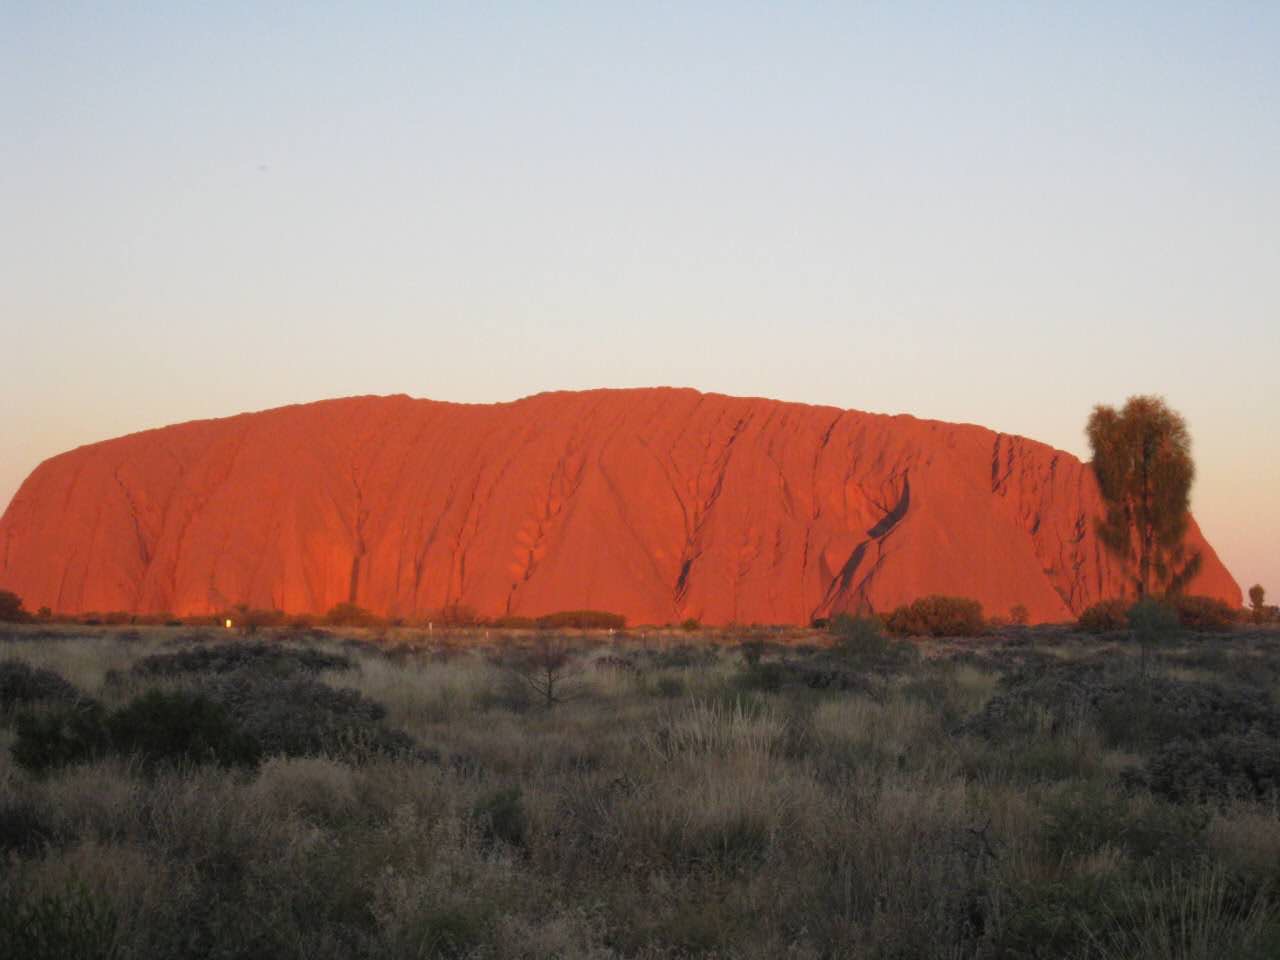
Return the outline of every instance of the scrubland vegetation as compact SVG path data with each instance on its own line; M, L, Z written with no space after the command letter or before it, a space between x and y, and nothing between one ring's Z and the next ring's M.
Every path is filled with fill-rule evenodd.
M149 958L196 957L814 957L1278 957L1280 947L1280 633L1268 625L1207 633L1175 627L1141 648L1129 633L1010 626L978 639L891 638L870 619L840 618L826 635L741 634L733 646L698 643L684 629L633 635L509 633L483 644L483 632L260 630L252 637L182 628L11 627L0 638L0 956Z

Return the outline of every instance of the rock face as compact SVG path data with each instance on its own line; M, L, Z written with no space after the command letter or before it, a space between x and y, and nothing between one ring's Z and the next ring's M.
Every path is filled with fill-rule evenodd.
M27 479L0 521L0 587L23 595L29 610L213 613L236 604L318 614L346 600L385 615L412 619L457 603L489 616L590 608L623 613L634 623L663 623L695 617L706 623L800 623L845 610L889 608L930 592L974 597L993 615L1023 603L1034 621L1064 621L1099 599L1122 594L1124 577L1092 532L1101 503L1088 465L1047 445L973 426L671 389L544 394L502 405L461 405L393 396L328 401L167 427L79 448L44 462ZM1203 568L1190 589L1240 605L1241 590L1192 522L1188 540L1203 552Z

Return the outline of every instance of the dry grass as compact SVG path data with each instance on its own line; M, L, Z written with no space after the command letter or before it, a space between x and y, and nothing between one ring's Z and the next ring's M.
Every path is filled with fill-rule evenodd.
M1165 803L1140 792L1116 808L1133 822L1119 830L1096 818L1121 815L1081 800L1068 854L1059 854L1063 797L1121 797L1121 773L1144 759L1106 743L1091 718L1045 712L1029 739L1005 743L963 734L960 727L995 695L1001 672L967 661L950 664L948 647L935 642L921 662L855 693L787 685L772 693L752 688L739 650L724 647L710 660L623 643L581 652L575 697L549 711L517 693L508 670L484 649L424 650L391 657L330 642L356 659L357 670L320 675L384 705L388 724L406 731L438 757L269 757L254 770L230 772L207 766L149 771L127 758L107 758L35 778L12 762L13 729L0 725L0 841L11 842L0 891L11 902L85 889L116 923L100 951L68 956L195 957L724 958L1162 956L1264 956L1277 937L1280 823L1275 807L1247 803L1206 811L1173 857L1135 852L1132 836L1179 820ZM129 640L108 634L11 640L0 654L58 671L93 696L113 703L166 681L105 679L160 646L168 634L158 629ZM1101 649L1072 641L1045 648L1045 655L1068 662ZM6 810L37 818L39 841L21 847L13 840L26 822ZM1211 668L1166 665L1166 673L1199 674ZM783 650L765 654L770 662L805 656Z

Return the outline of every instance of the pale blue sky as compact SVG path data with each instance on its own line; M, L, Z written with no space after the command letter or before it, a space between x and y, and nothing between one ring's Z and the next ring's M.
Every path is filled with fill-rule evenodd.
M508 4L0 4L0 307L7 361L1 382L0 507L39 460L71 446L170 422L353 393L396 393L463 401L506 400L547 389L666 384L980 423L1086 454L1082 428L1092 404L1159 391L1190 420L1200 472L1193 505L1241 585L1260 580L1280 597L1280 55L1280 3Z

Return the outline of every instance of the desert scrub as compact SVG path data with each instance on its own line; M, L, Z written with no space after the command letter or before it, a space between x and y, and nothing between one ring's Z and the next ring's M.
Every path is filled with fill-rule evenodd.
M37 702L59 701L63 702L76 700L80 695L76 687L52 670L33 667L23 661L7 660L0 662L0 717L18 707Z
M130 671L140 677L165 677L189 674L223 674L249 669L260 675L268 673L282 675L297 672L317 673L325 670L348 671L354 667L350 657L305 647L298 647L277 642L238 642L195 646L173 652L151 654L134 663Z
M1203 764L1231 755L1219 736L1269 743L1274 706L1268 687L1239 664L1270 655L1259 641L1227 634L1156 651L1143 678L1134 646L1033 627L972 642L928 641L920 656L881 670L880 657L765 642L756 631L752 648L650 647L619 641L584 653L583 695L548 710L503 703L504 667L476 650L403 649L391 658L361 634L320 640L314 650L348 657L352 670L236 667L143 675L128 668L160 647L162 633L130 646L103 639L58 640L57 662L78 662L88 677L113 664L128 682L80 689L105 701L31 701L12 716L61 717L55 731L68 734L67 710L86 706L110 736L116 714L151 693L170 706L203 697L273 746L255 766L144 760L142 746L35 773L0 757L0 888L15 914L80 886L115 922L112 944L127 958L303 956L320 960L414 956L489 958L866 958L1191 957L1274 956L1280 838L1273 802L1238 789L1226 799L1165 795L1161 749L1183 738ZM782 684L742 689L748 659L781 667ZM27 642L19 658L34 666L52 664ZM439 751L439 760L408 744L402 730ZM1198 779L1171 767L1165 779L1187 785ZM138 711L147 728L165 710ZM163 652L200 650L198 640Z
M354 758L383 754L412 754L417 747L410 736L385 724L386 709L349 688L337 689L305 676L262 676L243 670L231 675L220 677L198 688L235 716L240 729L255 742L263 756L341 755Z
M117 922L114 914L79 886L58 894L27 898L0 896L0 956L33 960L115 960L120 954L117 939Z

